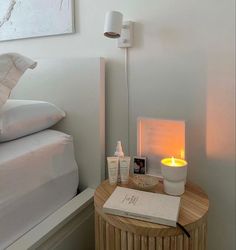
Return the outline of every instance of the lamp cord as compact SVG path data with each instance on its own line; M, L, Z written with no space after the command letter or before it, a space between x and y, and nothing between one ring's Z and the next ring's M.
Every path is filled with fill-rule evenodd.
M127 132L128 151L128 155L130 155L130 88L129 84L128 69L129 71L128 64L129 55L128 52L128 48L125 48L125 80L127 92L127 103L128 107L127 118L128 131ZM189 233L185 228L185 227L178 222L177 221L177 226L185 233L188 238L190 238L190 234Z
M128 139L127 137L128 149L128 155L130 155L130 90L128 74L128 69L129 71L128 65L128 61L129 57L128 52L128 48L125 48L125 80L127 91L127 104L128 108L127 113L127 127L128 125L127 135Z

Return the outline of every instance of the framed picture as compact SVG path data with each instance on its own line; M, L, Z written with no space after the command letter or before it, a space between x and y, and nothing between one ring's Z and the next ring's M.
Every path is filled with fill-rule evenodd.
M135 156L133 159L134 166L133 170L134 168L134 174L146 174L146 157L141 157Z
M139 117L137 121L137 155L145 155L148 160L148 164L147 173L151 175L157 176L161 176L161 167L160 162L163 158L172 156L177 158L186 159L186 148L185 144L186 138L186 125L184 120L170 120L154 118Z
M4 41L18 39L37 37L65 34L74 33L74 0L23 0L19 1L13 0L5 0L0 2L0 41Z

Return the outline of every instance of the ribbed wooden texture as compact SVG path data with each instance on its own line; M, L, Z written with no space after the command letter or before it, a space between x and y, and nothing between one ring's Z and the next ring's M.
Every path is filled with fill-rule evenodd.
M206 223L204 223L200 226L190 231L191 239L182 234L176 235L177 236L158 237L138 235L130 232L115 228L96 213L95 217L96 237L96 249L99 250L206 250Z
M103 213L102 208L103 204L114 190L116 188L109 185L107 181L105 181L97 188L94 199L95 201L95 228L96 250L206 250L207 217L207 213L209 205L208 199L204 192L199 188L190 184L187 185L186 191L182 198L179 221L187 229L191 236L189 239L180 229L138 220L117 216L110 215ZM156 191L162 193L161 183Z

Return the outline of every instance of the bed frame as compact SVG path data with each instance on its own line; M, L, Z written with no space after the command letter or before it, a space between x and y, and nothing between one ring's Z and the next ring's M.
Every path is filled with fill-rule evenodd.
M12 93L11 98L16 99L25 99L42 100L51 102L62 108L67 114L66 118L54 128L74 136L74 143L76 160L79 168L79 176L80 182L79 187L82 192L19 239L6 249L8 250L35 249L87 250L94 249L94 218L93 198L94 190L101 182L105 177L105 63L103 58L65 58L61 59L42 59L38 60L38 65L35 70L28 70L22 78Z

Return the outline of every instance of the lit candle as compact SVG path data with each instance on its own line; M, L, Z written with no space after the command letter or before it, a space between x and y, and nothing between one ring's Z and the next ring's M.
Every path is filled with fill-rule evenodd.
M183 167L188 164L187 163L186 161L182 159L178 159L173 157L169 158L166 158L161 161L162 164L170 167Z
M187 174L187 163L185 160L172 157L170 158L166 158L161 160L161 170L163 178L164 187L164 191L169 194L174 195L180 195L184 193L186 180Z

